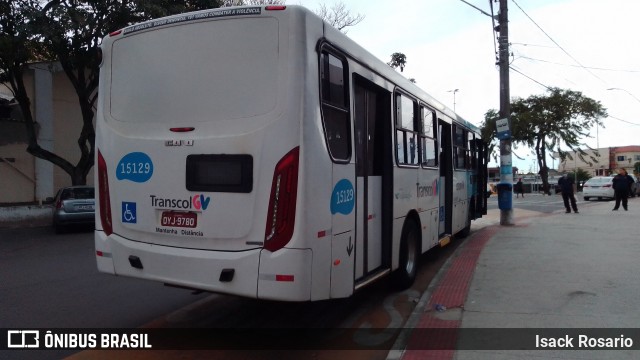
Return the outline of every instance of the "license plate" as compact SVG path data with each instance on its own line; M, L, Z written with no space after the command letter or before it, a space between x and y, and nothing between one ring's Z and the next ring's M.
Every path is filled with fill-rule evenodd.
M195 228L197 225L197 213L182 212L164 211L161 217L161 226L172 227Z
M94 206L92 205L78 205L80 206L76 206L76 209L80 211L92 211L94 210Z

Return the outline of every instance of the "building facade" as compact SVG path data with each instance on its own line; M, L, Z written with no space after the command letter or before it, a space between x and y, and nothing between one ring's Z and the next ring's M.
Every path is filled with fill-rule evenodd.
M592 176L606 176L615 173L616 169L623 167L629 172L638 172L636 164L640 162L640 146L634 145L628 146L613 147L594 149L584 149L585 154L584 160L580 159L576 152L569 152L572 158L566 157L563 162L561 159L558 169L559 173L572 172L577 169L581 169L587 172ZM559 159L558 153L554 153L554 158Z
M27 135L26 128L19 111L12 101L13 96L6 86L0 83L0 92L4 110L0 112L0 204L43 202L48 198L54 196L58 188L72 184L70 176L60 168L45 160L39 159L27 153ZM82 127L82 117L76 93L69 80L58 64L47 63L33 63L25 73L24 83L31 102L31 111L36 122L38 143L43 148L59 155L74 164L80 159L80 152L77 143ZM93 183L93 173L87 177L87 184Z

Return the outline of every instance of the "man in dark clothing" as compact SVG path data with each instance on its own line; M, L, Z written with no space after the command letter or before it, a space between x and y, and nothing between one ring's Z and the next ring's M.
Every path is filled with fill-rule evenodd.
M624 209L626 212L628 209L628 198L634 179L628 175L625 168L621 168L618 173L613 179L613 185L615 196L616 203L613 211L618 210L621 202Z
M577 207L576 200L574 194L574 180L566 174L559 179L558 184L561 190L564 203L566 209L566 213L571 213L571 207L575 213L579 213ZM569 201L572 203L570 208Z
M517 195L518 198L520 194L524 199L524 188L522 180L522 178L519 178L518 182L515 185L515 191Z

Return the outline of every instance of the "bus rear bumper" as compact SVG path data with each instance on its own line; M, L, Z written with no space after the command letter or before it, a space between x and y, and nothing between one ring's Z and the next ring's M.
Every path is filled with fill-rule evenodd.
M271 252L267 250L262 250L260 256L260 271L258 279L258 297L262 299L294 301L308 301L311 299L312 249L288 249L284 248L275 252Z
M104 232L97 230L95 234L95 243L97 267L100 272L116 275L134 277L161 282L177 286L262 299L292 301L308 301L311 297L312 250L308 249L282 249L274 253L261 249L255 249L237 252L188 249L149 244L129 240L114 234L106 236ZM233 269L233 278L224 280L221 276L224 270L227 274ZM138 259L139 265L130 259Z
M95 242L97 263L99 271L115 275L134 277L161 282L177 286L255 298L257 294L257 288L256 283L261 249L255 249L237 252L211 251L171 247L132 241L113 234L107 237L102 231L96 231ZM232 268L233 276L225 279L222 275L223 271L227 274Z

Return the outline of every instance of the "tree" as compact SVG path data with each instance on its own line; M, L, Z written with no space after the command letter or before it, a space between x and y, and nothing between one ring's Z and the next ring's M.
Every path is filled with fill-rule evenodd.
M8 84L23 114L28 134L28 152L36 157L49 161L62 169L70 176L72 184L84 184L94 162L95 131L93 124L99 74L99 64L98 49L101 38L112 31L123 28L131 24L159 17L186 12L220 7L225 4L245 4L250 5L268 3L282 4L285 0L134 0L130 1L112 0L15 0L0 2L0 82ZM34 61L58 62L75 90L82 116L82 126L77 142L81 157L75 165L61 156L40 146L37 137L37 126L31 110L31 103L24 84L23 77L27 64ZM331 8L329 22L340 29L357 24L363 19L363 15L351 16L342 2Z
M576 171L570 173L567 175L573 179L574 179L575 183L578 184L582 183L588 180L592 177L589 172L586 171L580 168L577 168Z
M0 3L0 83L4 84L9 88L18 104L27 128L28 138L28 151L37 146L36 125L31 112L31 104L27 92L23 76L28 63L46 58L43 47L32 32L30 26L32 22L27 10L39 5L37 0L19 0L21 1L4 2Z
M323 4L314 12L320 17L334 27L342 32L347 33L346 27L354 26L364 20L365 16L359 13L353 16L346 6L341 0L340 2L334 3L329 9Z
M591 163L585 158L588 154L580 147L590 148L581 139L590 137L590 130L596 126L605 127L600 119L607 116L606 110L599 102L585 96L580 92L555 88L549 88L547 95L533 95L526 99L516 98L511 104L511 123L512 139L514 143L531 147L535 152L545 193L549 193L547 157L548 152L558 152L562 160L568 157L572 159L571 151L584 162ZM498 118L498 112L490 109L485 115L485 120L482 131L484 140L495 138L496 129L495 122ZM590 160L596 162L596 158L591 156ZM562 147L566 146L567 150Z
M344 3L341 1L334 4L328 8L325 4L321 4L318 9L314 11L317 15L334 27L342 32L347 33L346 27L354 26L364 20L365 16L359 13L353 16ZM223 0L223 7L231 6L256 5L265 5L269 4L274 5L284 5L287 0Z
M2 29L0 40L0 82L7 82L19 104L24 117L28 135L28 152L36 157L49 161L62 169L70 175L72 184L84 184L94 162L94 150L95 134L93 121L99 74L99 63L98 48L102 37L110 32L144 20L189 11L218 7L221 2L210 0L183 1L167 0L124 1L114 0L52 0L45 2L34 0L18 0L0 3L0 25ZM82 116L82 126L77 142L81 157L75 165L61 156L40 146L37 139L37 127L31 111L31 103L26 91L23 78L27 64L34 61L58 62L75 90Z
M402 53L396 52L391 55L391 61L387 64L390 66L395 69L399 67L401 72L402 72L404 68L406 65L406 55Z

